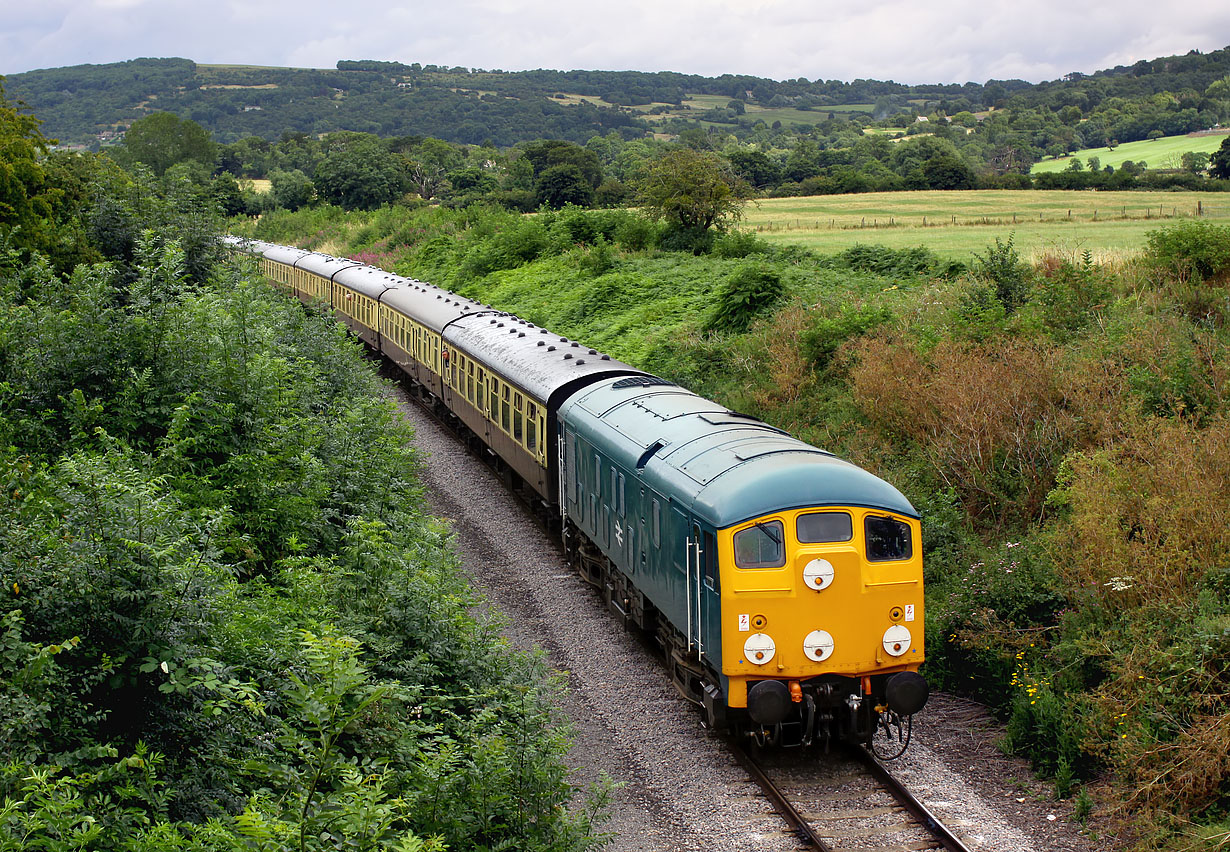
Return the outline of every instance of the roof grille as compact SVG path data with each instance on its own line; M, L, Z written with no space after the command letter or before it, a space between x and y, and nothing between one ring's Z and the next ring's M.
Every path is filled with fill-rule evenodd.
M623 389L635 387L668 386L673 386L675 383L653 376L643 375L641 376L633 376L620 379L612 385L612 389Z

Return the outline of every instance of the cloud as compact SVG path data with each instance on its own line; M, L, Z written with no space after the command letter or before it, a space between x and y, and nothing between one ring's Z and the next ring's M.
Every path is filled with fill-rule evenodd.
M905 83L956 82L1017 78L1038 81L1198 49L1206 51L1222 47L1216 34L1230 33L1230 5L1218 0L1175 0L1162 18L1155 3L1142 0L1036 0L1030 3L977 0L866 0L856 5L825 0L594 0L586 5L564 0L354 0L346 4L317 0L229 0L211 5L189 0L0 0L5 26L0 35L0 73L149 56L182 56L199 62L333 67L339 59L380 59L505 70L542 68L676 71L706 75L737 73L781 79L890 79Z

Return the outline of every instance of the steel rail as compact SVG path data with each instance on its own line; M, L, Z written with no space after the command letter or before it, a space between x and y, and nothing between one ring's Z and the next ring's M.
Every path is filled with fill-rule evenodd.
M969 848L951 831L941 822L896 778L882 765L878 759L865 748L856 746L849 749L871 774L913 818L919 822L948 852L970 852Z
M825 842L808 821L787 799L746 750L735 739L728 739L731 750L740 763L758 785L773 805L774 809L792 826L799 840L818 852L833 852L832 848Z

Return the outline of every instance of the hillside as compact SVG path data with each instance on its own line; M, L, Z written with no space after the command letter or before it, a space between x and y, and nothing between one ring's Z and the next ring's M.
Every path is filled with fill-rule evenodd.
M66 144L96 145L150 112L167 111L198 122L223 144L250 135L276 140L286 133L365 132L387 137L423 134L456 143L507 146L532 139L553 138L580 141L615 130L626 139L696 127L756 142L762 148L787 147L785 136L812 137L824 148L847 148L865 127L878 123L925 132L918 115L957 125L1011 162L1146 137L1154 129L1168 136L1230 122L1230 48L1205 54L1195 52L1035 85L1019 80L907 86L889 81L774 80L738 75L707 77L670 72L550 71L510 72L373 61L340 61L336 70L197 65L188 59L137 59L120 63L40 70L10 76L4 83L10 97L24 101L43 121L46 134ZM990 149L980 159L994 162Z

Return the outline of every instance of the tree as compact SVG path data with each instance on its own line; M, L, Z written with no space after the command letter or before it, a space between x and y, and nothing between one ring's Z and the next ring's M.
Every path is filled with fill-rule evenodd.
M722 229L740 219L745 202L745 187L730 171L725 162L715 154L696 151L690 148L679 148L669 152L648 166L644 175L637 184L640 200L647 214L687 231L706 231L715 227Z
M946 190L973 189L976 185L976 178L972 170L958 157L945 154L940 154L926 161L922 170L927 185L929 189Z
M206 130L190 119L182 119L171 113L155 113L133 122L126 133L119 157L125 165L141 163L149 167L156 175L161 176L173 165L187 161L195 161L212 169L216 155L216 147Z
M400 158L393 155L374 137L355 135L345 139L318 164L315 173L315 183L319 197L347 209L372 209L396 200L404 193L408 183Z
M744 180L753 186L760 188L776 185L781 182L783 175L783 169L779 164L768 157L763 151L755 150L735 150L726 155L736 173Z
M595 189L602 183L604 175L601 162L594 152L573 143L560 140L546 140L527 144L523 150L523 156L533 167L535 179L539 179L550 168L563 165L572 165L578 168L591 189Z
M37 246L42 242L40 235L46 226L45 219L51 212L54 193L49 186L42 162L52 141L45 138L39 129L40 122L31 115L22 113L16 106L10 105L0 83L0 237L10 234L15 229L20 229L16 242L20 245Z
M1230 137L1226 137L1219 148L1210 159L1209 172L1212 177L1220 179L1230 179Z
M448 173L459 166L462 159L462 153L451 144L435 138L427 138L413 148L407 157L408 174L410 183L422 199L429 200L439 193L446 183Z
M592 205L595 191L586 179L580 168L573 164L561 164L549 168L542 173L538 180L536 194L539 203L557 209L569 204L588 206Z
M315 192L315 188L310 178L299 169L288 171L276 170L270 173L271 189L274 201L279 207L292 211L300 209L310 203Z

